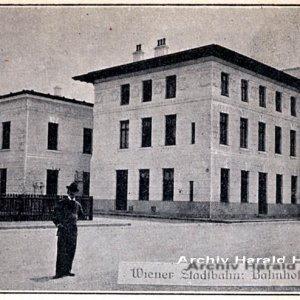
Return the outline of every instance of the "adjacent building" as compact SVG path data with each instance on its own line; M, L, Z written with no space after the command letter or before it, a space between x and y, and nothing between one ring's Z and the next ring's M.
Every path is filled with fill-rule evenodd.
M140 44L134 53L134 62L77 76L73 79L92 83L95 88L94 119L94 152L91 164L91 193L94 197L94 208L102 211L117 210L128 210L141 213L151 213L209 218L224 218L231 217L248 218L260 215L282 217L299 215L299 177L300 173L299 152L299 114L300 80L283 72L219 45L210 45L176 53L168 54L165 39L160 39L155 50L155 57L144 60Z
M65 194L67 185L75 179L80 183L80 190L81 194L89 195L90 160L92 153L93 109L93 104L63 97L58 94L59 90L57 87L55 96L34 91L25 90L0 96L0 192L8 194L12 193L41 194Z

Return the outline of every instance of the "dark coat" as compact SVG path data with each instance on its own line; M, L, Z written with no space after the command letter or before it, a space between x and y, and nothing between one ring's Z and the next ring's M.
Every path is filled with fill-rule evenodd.
M72 266L73 261L76 249L77 237L77 219L80 218L80 219L84 218L84 214L80 203L75 200L64 199L59 201L57 205L54 210L54 214L53 221L58 228L57 233L58 238L57 243L57 250L56 273L57 276L62 276L66 275L71 272Z

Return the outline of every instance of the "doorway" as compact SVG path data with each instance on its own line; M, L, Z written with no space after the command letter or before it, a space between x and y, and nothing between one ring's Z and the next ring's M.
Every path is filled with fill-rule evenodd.
M127 203L128 183L128 170L117 170L116 173L116 210L127 210Z

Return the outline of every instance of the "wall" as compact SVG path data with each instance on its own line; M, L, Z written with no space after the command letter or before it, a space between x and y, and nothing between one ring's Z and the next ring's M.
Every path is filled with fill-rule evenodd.
M33 185L34 182L43 182L46 189L46 179L47 169L59 170L58 189L58 194L66 194L66 186L72 182L76 171L81 171L90 172L90 154L83 154L83 128L93 128L92 115L92 107L69 103L31 96L28 100L29 118L28 133L29 131L28 141L26 167L26 188L28 193L34 192ZM58 150L47 150L48 134L48 122L58 123Z
M194 201L208 201L210 193L210 118L211 84L211 63L204 61L200 61L190 65L175 66L171 69L163 69L145 73L135 74L131 76L114 78L106 82L101 82L95 85L94 128L94 152L91 165L91 192L94 197L95 201L99 200L99 205L95 202L95 206L101 208L101 203L108 203L104 200L115 201L116 191L116 169L128 169L128 199L132 205L135 200L137 209L142 205L137 203L139 186L139 169L150 169L150 200L162 204L162 168L174 168L175 175L174 186L174 201L189 202L189 181L194 181ZM165 132L165 117L169 114L177 114L177 134L175 146L164 146ZM141 148L141 119L145 117L152 117L152 148ZM119 149L120 120L126 120L130 120L129 129L129 149ZM170 99L165 99L165 78L170 75L177 75L177 89L176 98ZM151 102L142 103L142 80L152 79L153 91ZM120 106L120 85L130 83L130 104ZM191 122L196 122L196 143L191 145Z
M300 164L299 160L300 150L297 145L297 157L290 157L290 129L296 130L297 134L296 140L300 141L299 108L299 102L300 96L298 92L285 86L276 83L268 79L216 60L213 64L213 84L212 123L212 172L211 176L213 189L211 200L215 202L220 202L220 168L230 168L230 203L240 203L240 170L249 170L249 202L254 203L257 211L258 193L258 172L268 172L267 200L270 205L270 215L284 215L284 206L275 204L276 190L276 174L283 174L283 204L289 204L291 200L291 175L298 175L298 202L299 194ZM219 115L221 111L229 114L229 146L219 145ZM248 149L240 148L240 138L239 133L240 117L248 118ZM266 123L266 152L258 151L258 121ZM220 90L221 80L221 72L230 73L230 86L229 97L221 96ZM282 154L275 154L274 136L275 126L282 126ZM241 78L249 81L249 102L241 102ZM259 107L259 85L267 86L266 108ZM290 116L290 96L296 96L298 107L297 117ZM282 112L275 112L275 91L282 91ZM247 212L253 213L253 206L242 204L241 211L245 211L245 207L249 207ZM276 209L272 208L272 204L277 205Z
M17 100L11 99L4 99L0 100L0 148L2 147L2 122L11 122L10 143L10 149L4 150L5 149L0 149L0 164L0 168L7 168L7 182L6 193L22 193L24 190L24 157L26 134L26 98L21 98Z

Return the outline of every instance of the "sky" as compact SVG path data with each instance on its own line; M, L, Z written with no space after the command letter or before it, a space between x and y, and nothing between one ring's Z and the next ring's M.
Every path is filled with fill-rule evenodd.
M61 86L63 96L93 102L94 97L92 84L75 81L71 77L115 65L132 62L132 54L136 44L141 44L146 58L154 57L154 48L159 38L166 38L170 53L216 43L280 69L300 67L300 7L257 7L153 6L96 6L16 7L0 6L0 95L25 89L52 94L55 86Z

